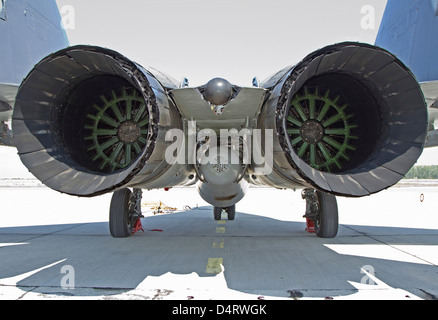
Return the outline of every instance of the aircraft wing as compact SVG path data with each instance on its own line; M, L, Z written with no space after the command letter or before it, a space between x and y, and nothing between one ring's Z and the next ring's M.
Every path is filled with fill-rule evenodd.
M430 81L421 83L421 87L428 107L429 119L429 127L428 134L426 140L425 146L426 148L438 146L438 129L437 131L438 125L437 121L438 119L438 81Z
M0 145L4 145L11 146L13 145L13 135L11 131L6 123L12 119L13 109L15 102L15 97L17 93L18 89L18 85L0 84Z

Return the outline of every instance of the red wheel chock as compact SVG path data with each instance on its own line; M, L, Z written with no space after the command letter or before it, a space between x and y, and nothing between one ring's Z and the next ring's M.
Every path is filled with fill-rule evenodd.
M314 221L308 218L306 218L306 222L307 228L306 226L306 231L310 233L315 233L315 228Z
M133 229L132 234L134 234L140 231L144 232L144 230L142 226L141 219L139 218L135 223Z

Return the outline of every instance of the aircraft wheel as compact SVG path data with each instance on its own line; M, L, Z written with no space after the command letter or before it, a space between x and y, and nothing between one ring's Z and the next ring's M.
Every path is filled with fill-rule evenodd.
M112 197L110 208L110 215L109 220L110 232L113 237L118 238L124 238L128 237L132 235L134 226L141 214L139 214L138 208L140 201L137 201L133 193L128 189L123 189L115 192Z
M317 191L318 207L318 214L315 220L315 232L318 237L323 238L333 238L337 236L339 226L338 209L336 197L333 195Z
M231 221L235 219L235 212L236 206L234 205L232 206L227 208L228 217L229 218L227 219Z
M214 207L213 214L214 212L214 219L217 221L221 220L222 208L220 207Z
M214 207L214 212L213 210L214 215L214 219L217 221L221 220L222 216L221 218L222 213L224 210L226 211L228 216L228 220L232 221L233 220L235 219L235 205L234 205L230 207L221 208L223 207Z

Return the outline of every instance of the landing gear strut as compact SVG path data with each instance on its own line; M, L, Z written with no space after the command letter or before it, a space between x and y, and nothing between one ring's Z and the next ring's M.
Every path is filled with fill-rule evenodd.
M109 226L111 235L116 238L125 238L130 236L136 232L142 230L141 221L142 216L141 211L142 189L134 189L132 193L130 189L122 189L115 192L112 197L110 208Z
M337 236L339 223L337 202L335 196L311 189L304 189L302 192L302 198L306 200L306 212L304 216L307 220L307 231L311 233L316 233L317 236L321 238L333 238Z
M221 208L223 207L214 207L214 219L218 221L221 220L221 215L223 211L227 212L228 216L228 220L232 221L233 220L235 219L235 205L234 205L230 207Z
M0 145L13 146L13 134L6 123L2 121L1 123L0 121ZM1 108L1 104L0 106Z

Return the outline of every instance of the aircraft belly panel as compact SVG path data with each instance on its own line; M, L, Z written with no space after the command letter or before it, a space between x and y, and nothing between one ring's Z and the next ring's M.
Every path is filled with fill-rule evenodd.
M255 119L259 115L267 90L260 88L242 88L236 97L227 104L225 110L221 115L217 115L212 111L209 103L205 100L200 92L197 88L184 88L170 91L183 118L196 121L199 127L216 129L236 128L243 127L247 120Z

